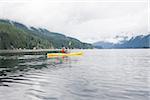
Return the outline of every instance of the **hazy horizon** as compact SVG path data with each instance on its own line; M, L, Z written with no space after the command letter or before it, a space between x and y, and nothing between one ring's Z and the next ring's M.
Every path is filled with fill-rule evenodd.
M8 19L20 22L26 25L45 28L51 31L62 33L68 36L71 36L77 38L82 41L91 43L94 42L102 40L109 40L114 42L113 38L117 35L119 36L124 35L130 36L135 35L147 34L150 30L149 24L150 22L149 18L150 8L149 0L131 0L133 1L125 0L104 0L106 1L98 0L76 0L78 1L70 0L71 1L65 0L55 0L57 1L51 0L30 0L32 1L26 0L4 0L0 0L0 18L3 19Z

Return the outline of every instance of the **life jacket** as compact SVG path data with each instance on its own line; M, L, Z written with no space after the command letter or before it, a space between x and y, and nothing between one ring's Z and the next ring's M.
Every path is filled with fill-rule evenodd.
M63 53L65 53L65 49L63 47L61 51Z

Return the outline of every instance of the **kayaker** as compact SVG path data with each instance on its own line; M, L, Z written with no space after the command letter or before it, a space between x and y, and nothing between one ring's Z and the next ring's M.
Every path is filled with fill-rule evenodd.
M61 53L66 53L65 47L63 47L61 51Z
M63 44L62 47L61 53L66 53L67 51L65 47L64 46Z

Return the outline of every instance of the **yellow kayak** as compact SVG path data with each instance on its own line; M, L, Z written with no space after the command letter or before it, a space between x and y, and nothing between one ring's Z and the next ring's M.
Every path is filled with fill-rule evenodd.
M58 57L73 56L78 56L83 55L83 52L75 52L73 53L49 53L47 54L47 58Z

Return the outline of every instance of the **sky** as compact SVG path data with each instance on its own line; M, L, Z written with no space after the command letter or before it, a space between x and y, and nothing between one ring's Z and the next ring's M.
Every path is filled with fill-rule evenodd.
M26 25L45 28L51 31L63 33L63 34L77 38L82 41L91 43L93 42L105 40L115 41L114 38L116 35L120 36L125 35L130 36L135 35L148 34L149 31L150 33L150 26L149 28L150 22L150 0L0 0L0 18L4 19L8 19L20 22Z

